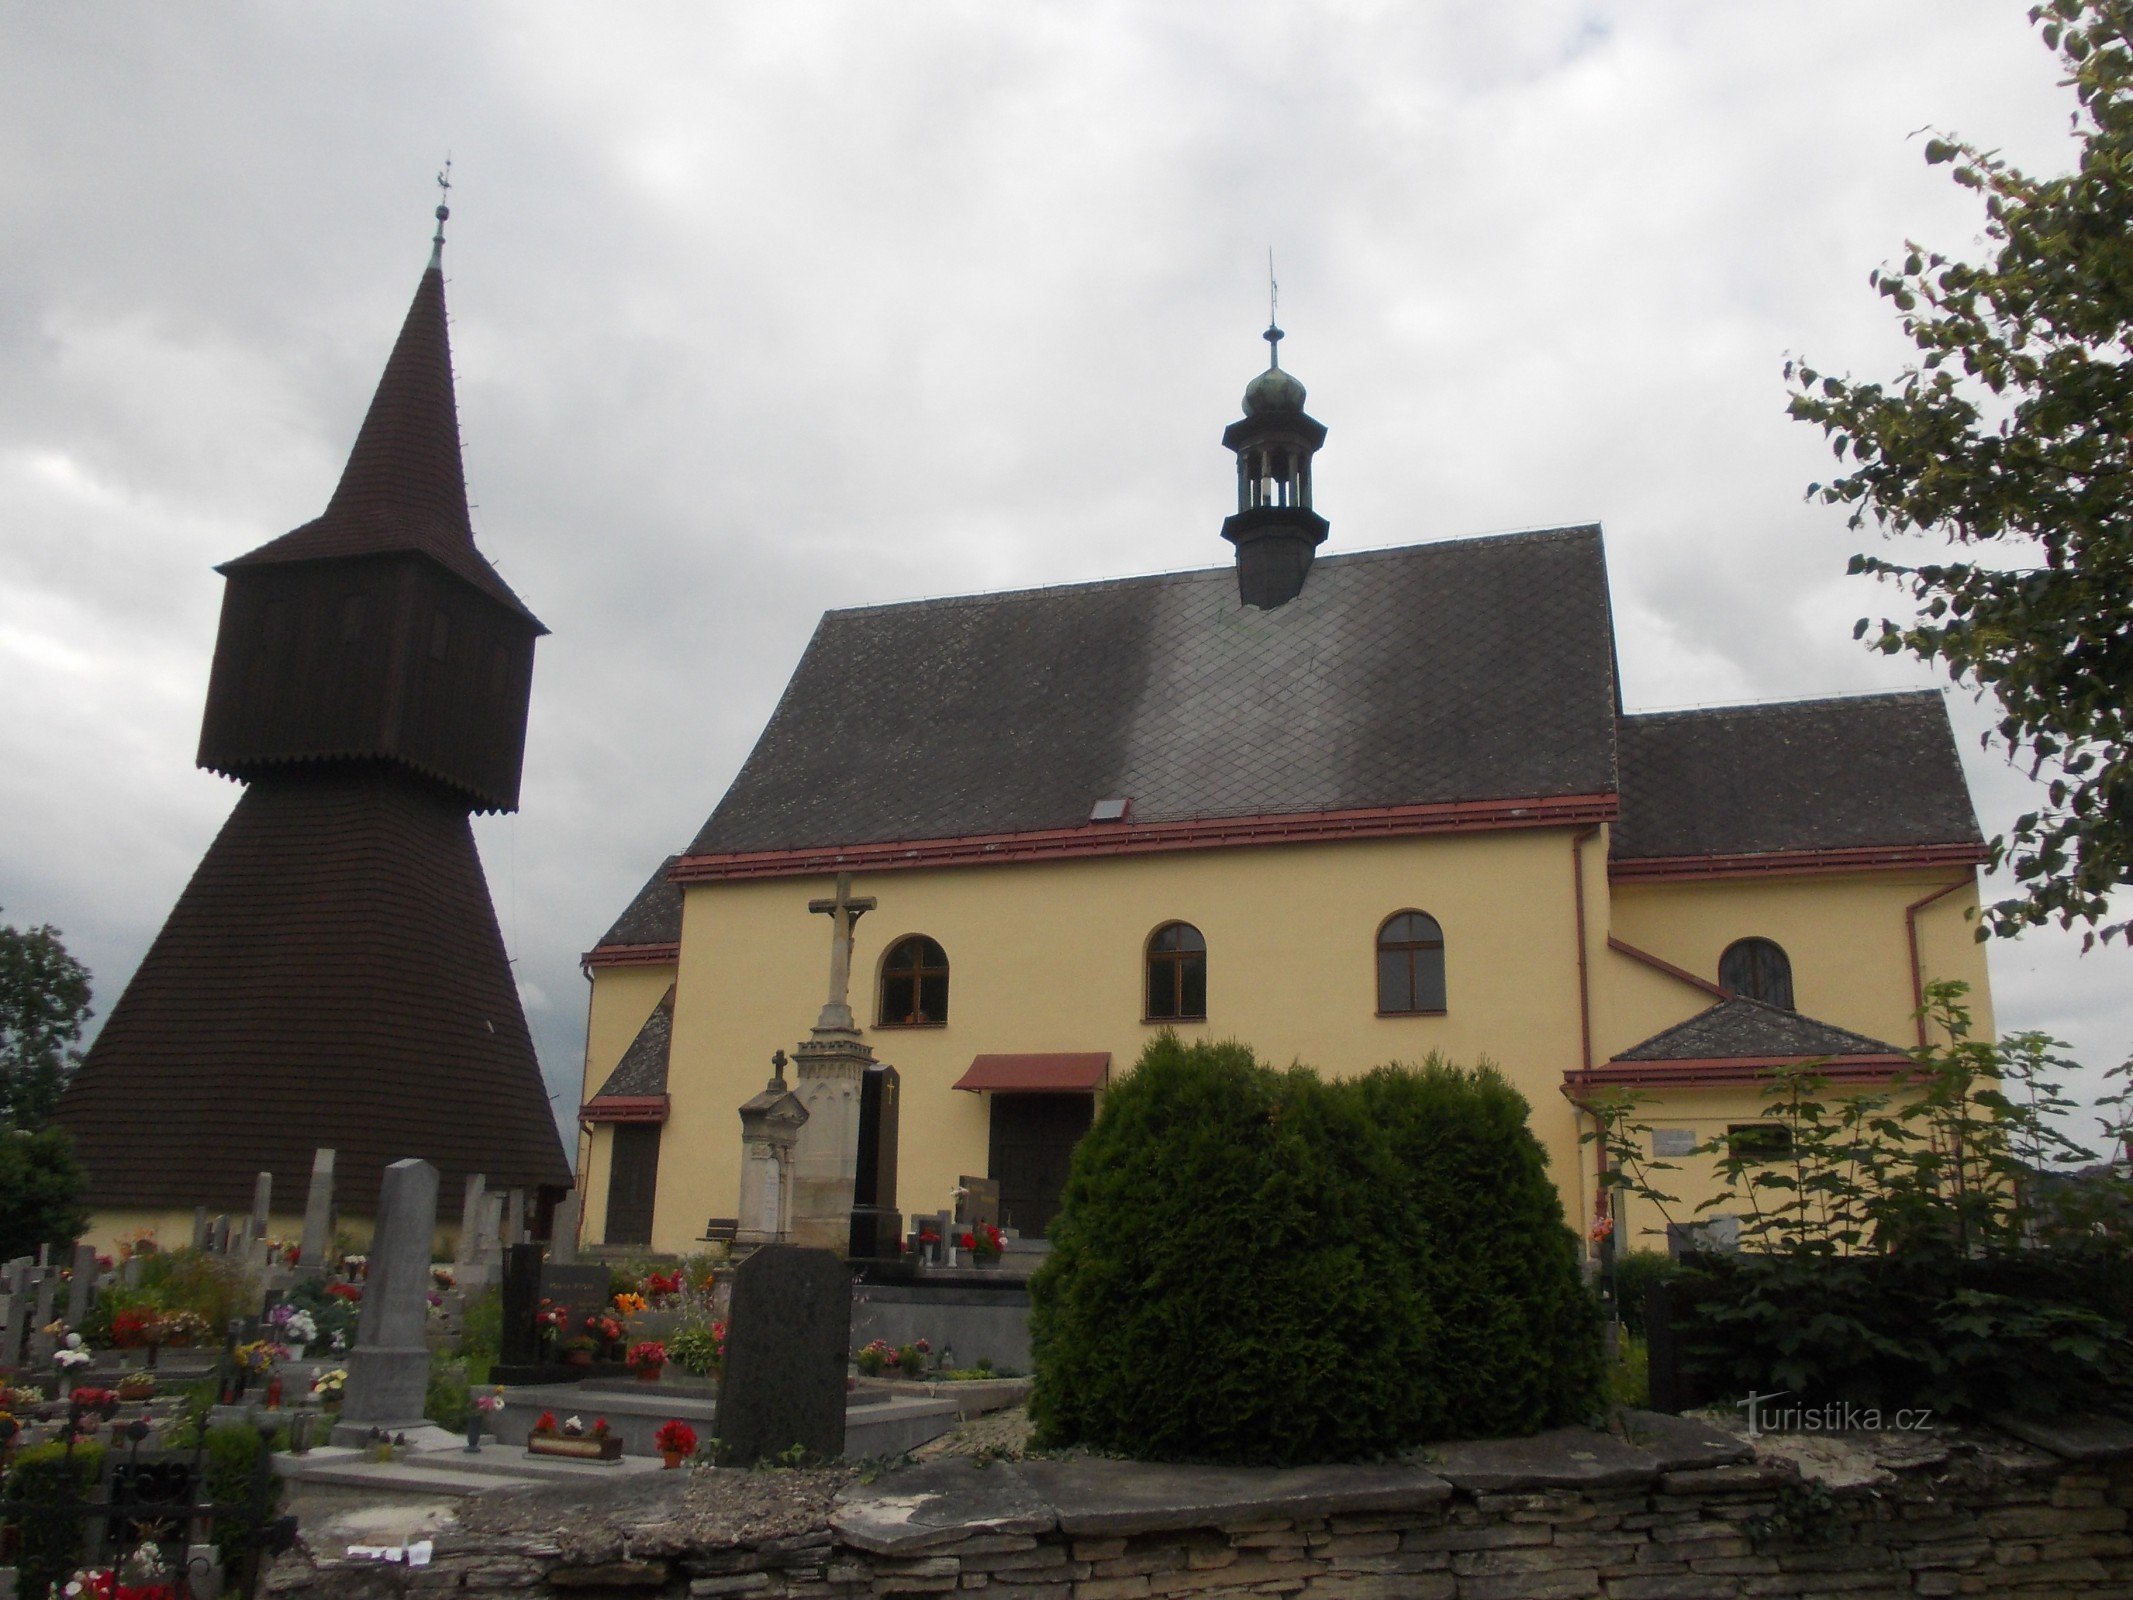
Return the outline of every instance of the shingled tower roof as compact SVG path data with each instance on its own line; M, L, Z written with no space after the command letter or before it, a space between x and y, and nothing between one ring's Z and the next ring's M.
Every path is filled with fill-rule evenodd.
M428 556L529 619L537 620L476 548L468 512L441 268L434 263L424 272L341 478L322 516L217 568L223 573L268 563L415 551Z
M563 1190L572 1182L468 822L469 810L515 807L536 621L474 547L465 499L440 270L433 255L326 514L223 567L227 583L201 762L248 785L110 1016L57 1109L89 1178L87 1201L100 1210L243 1210L257 1171L271 1171L278 1211L300 1208L315 1148L336 1149L337 1203L352 1216L373 1213L384 1164L415 1155L434 1163L449 1194L473 1171L496 1187Z

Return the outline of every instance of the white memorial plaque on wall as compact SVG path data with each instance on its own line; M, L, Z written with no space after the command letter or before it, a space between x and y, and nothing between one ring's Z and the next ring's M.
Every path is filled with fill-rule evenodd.
M1686 1128L1654 1128L1651 1135L1652 1153L1655 1158L1677 1157L1691 1155L1698 1142L1695 1130Z

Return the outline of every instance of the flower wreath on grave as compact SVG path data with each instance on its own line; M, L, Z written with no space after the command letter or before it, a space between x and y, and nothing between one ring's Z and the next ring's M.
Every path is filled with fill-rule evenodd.
M960 1247L971 1251L974 1257L988 1259L1000 1256L1004 1252L1005 1240L1001 1230L991 1223L980 1223L972 1231L964 1233L958 1242Z

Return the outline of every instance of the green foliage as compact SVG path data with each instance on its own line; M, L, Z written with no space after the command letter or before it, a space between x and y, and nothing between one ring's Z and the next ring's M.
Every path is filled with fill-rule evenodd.
M0 1127L43 1128L81 1057L76 1045L92 1009L89 971L67 953L57 930L48 925L22 931L0 923Z
M1662 1250L1630 1250L1617 1253L1613 1264L1615 1310L1622 1325L1633 1334L1641 1333L1645 1324L1645 1304L1652 1282L1678 1273L1676 1263Z
M5 1479L4 1498L31 1505L13 1521L19 1540L15 1561L23 1600L40 1600L71 1575L77 1564L82 1523L70 1516L38 1514L35 1504L84 1500L90 1496L100 1474L106 1446L93 1442L77 1443L70 1454L63 1443L53 1442L19 1450Z
M213 1538L227 1570L232 1570L244 1553L249 1535L274 1517L281 1497L280 1480L268 1471L264 1504L259 1504L262 1458L282 1440L279 1434L263 1437L256 1428L243 1425L229 1425L208 1429L204 1491L211 1502L225 1509L216 1517Z
M360 1304L326 1292L327 1280L322 1275L303 1279L281 1294L280 1300L310 1314L318 1331L315 1347L337 1356L353 1348L360 1315ZM334 1335L339 1335L339 1345L334 1342Z
M255 1279L234 1260L187 1248L159 1252L143 1258L138 1289L164 1309L193 1311L206 1318L217 1340L231 1320L257 1314L262 1296ZM298 1291L284 1297L297 1302ZM311 1302L301 1301L310 1310Z
M40 1245L69 1246L87 1230L89 1217L81 1202L86 1180L74 1157L71 1138L55 1126L34 1132L0 1125L0 1260L35 1253Z
M466 1299L462 1315L459 1350L469 1384L480 1385L488 1381L491 1368L500 1355L502 1318L500 1289L492 1286Z
M1902 263L1871 276L1920 355L1890 383L1860 382L1789 364L1792 416L1820 426L1850 473L1809 493L1850 508L1855 529L1871 517L1888 533L1928 532L1989 551L1979 559L1911 566L1860 554L1851 569L1896 583L1920 604L1914 621L1882 620L1872 646L1933 661L2000 701L1996 740L2032 770L2053 770L2044 808L2022 816L1993 846L1995 863L2010 863L2023 893L1988 908L1990 930L2007 935L2044 922L2103 924L2102 937L2133 935L2133 921L2107 922L2111 890L2133 882L2133 658L2123 626L2133 606L2133 250L2133 5L2126 0L2054 0L2029 11L2076 95L2077 170L2054 178L2034 179L1978 145L1945 135L1927 140L1923 155L1983 200L1986 258L1970 264L1909 243Z
M1583 1282L1577 1241L1569 1230L1541 1146L1527 1129L1528 1105L1520 1094L1488 1066L1466 1073L1433 1056L1419 1068L1387 1066L1333 1092L1359 1097L1362 1121L1389 1142L1392 1163L1405 1189L1381 1221L1415 1273L1414 1291L1438 1327L1426 1380L1419 1438L1471 1438L1521 1435L1585 1416L1594 1409L1602 1380L1596 1308Z
M1617 1352L1606 1368L1604 1391L1605 1401L1610 1408L1642 1409L1649 1405L1650 1399L1647 1343L1640 1335L1624 1331L1621 1335Z
M473 1404L468 1363L433 1350L430 1357L423 1415L440 1426L455 1431L464 1429Z
M1741 1254L1708 1257L1678 1278L1684 1378L1712 1395L1773 1390L1888 1409L1924 1406L1956 1415L2009 1406L2046 1413L2068 1404L2133 1410L2133 1233L2124 1181L2098 1175L2071 1211L2047 1164L2089 1157L2059 1130L2068 1105L2057 1089L2055 1044L2039 1035L2017 1035L1996 1048L1972 1037L1961 984L1932 984L1923 1016L1944 1043L1912 1052L1912 1066L1885 1089L1833 1085L1816 1062L1773 1072L1763 1119L1786 1129L1789 1148L1774 1161L1713 1141L1698 1152L1714 1156L1724 1188L1703 1206L1741 1217ZM1597 1105L1614 1183L1666 1210L1672 1200L1655 1186L1667 1163L1639 1162L1645 1132L1629 1099ZM2124 1126L2124 1090L2106 1104L2106 1127Z
M720 1372L722 1364L720 1342L708 1322L684 1322L666 1341L669 1358L684 1371L697 1376L708 1376Z
M1085 1443L1145 1458L1279 1463L1362 1458L1391 1452L1449 1426L1537 1427L1588 1410L1598 1387L1597 1337L1541 1154L1523 1125L1524 1105L1495 1075L1389 1069L1357 1083L1325 1083L1307 1069L1268 1070L1242 1044L1184 1044L1166 1030L1107 1096L1095 1125L1077 1148L1046 1262L1032 1282L1033 1414L1043 1444ZM1452 1315L1480 1315L1511 1350L1476 1351L1476 1340L1446 1330ZM1524 1261L1479 1264L1469 1239ZM1490 1284L1523 1312L1486 1303ZM1436 1162L1445 1172L1414 1172L1404 1161ZM1423 1125L1437 1113L1454 1123L1439 1133ZM1433 1294L1453 1297L1457 1312L1435 1305Z

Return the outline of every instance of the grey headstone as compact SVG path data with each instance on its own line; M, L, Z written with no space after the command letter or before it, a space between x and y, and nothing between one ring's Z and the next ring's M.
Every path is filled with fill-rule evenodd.
M57 1315L58 1273L45 1264L34 1269L34 1287L31 1317L30 1350L32 1363L41 1367L49 1361L57 1342L42 1331L54 1321Z
M770 1244L757 1250L736 1269L717 1422L721 1463L744 1466L781 1455L796 1445L810 1458L835 1459L843 1455L851 1288L848 1270L833 1251Z
M315 1150L299 1248L299 1265L306 1274L326 1269L331 1248L334 1202L335 1150L329 1147L320 1147Z
M96 1252L93 1245L77 1244L74 1249L68 1291L66 1321L70 1327L79 1328L85 1319L94 1301L98 1275Z
M272 1171L261 1171L256 1174L247 1235L248 1240L260 1240L269 1236L273 1180Z
M559 1265L570 1265L576 1262L577 1239L581 1202L578 1194L573 1190L556 1207L552 1217L549 1259Z
M455 1262L463 1266L471 1263L478 1258L478 1241L480 1233L486 1184L485 1175L473 1172L465 1178L464 1194Z
M0 1325L0 1366L15 1367L21 1363L25 1350L32 1306L31 1274L34 1268L30 1257L19 1257L10 1262L7 1267L8 1312L4 1325Z
M477 1232L477 1261L493 1262L500 1260L503 1241L506 1196L491 1192L483 1195L480 1225Z
M208 1247L214 1254L226 1254L230 1246L231 1226L229 1217L225 1214L218 1214L213 1220L210 1229Z
M502 1236L504 1245L508 1246L527 1242L526 1194L523 1189L514 1188L507 1192Z
M422 1427L429 1363L426 1335L438 1182L437 1170L424 1160L406 1159L388 1165L384 1173L355 1346L349 1356L342 1419L332 1435L336 1443L360 1443L372 1426L397 1431Z
M121 1265L119 1271L119 1281L122 1287L131 1290L139 1287L143 1271L142 1258L136 1254L128 1257Z
M207 1249L210 1239L210 1232L208 1215L205 1206L196 1206L194 1212L191 1243L191 1248L199 1252Z

